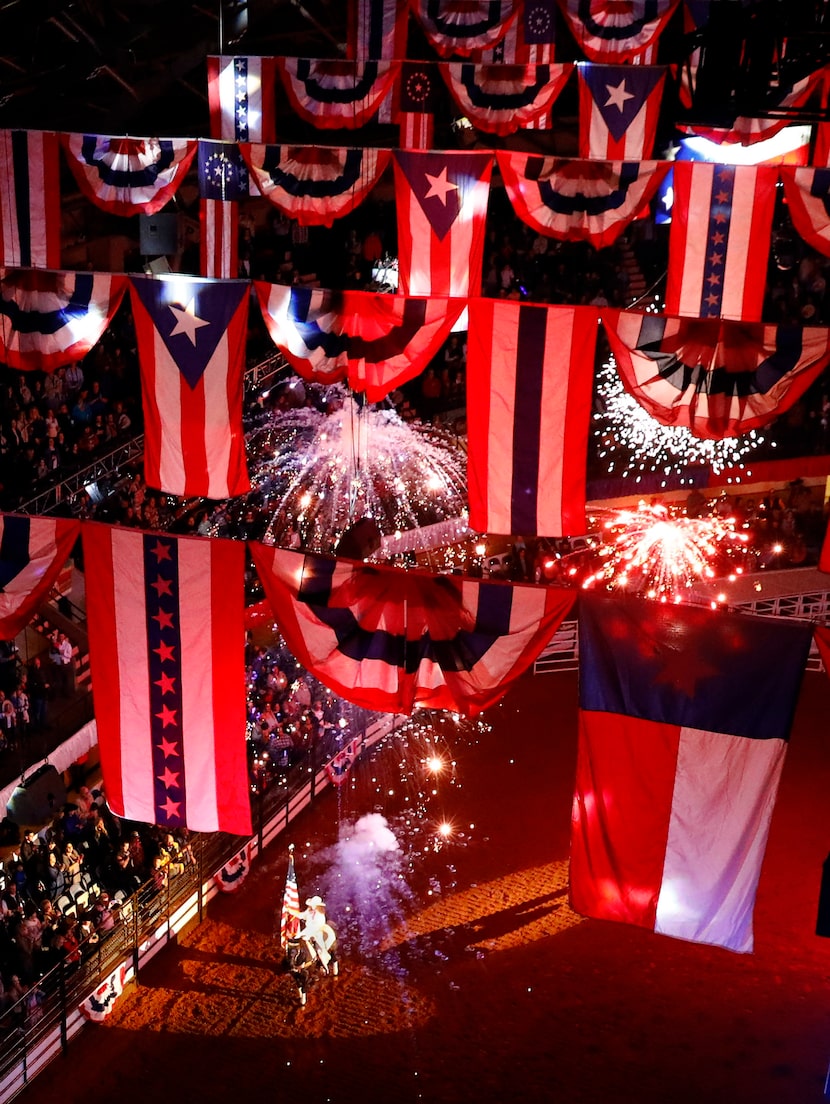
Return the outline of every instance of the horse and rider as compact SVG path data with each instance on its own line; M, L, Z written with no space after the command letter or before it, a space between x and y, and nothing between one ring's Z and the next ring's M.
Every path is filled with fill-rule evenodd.
M288 937L285 946L287 967L298 989L301 1007L306 1004L310 977L317 972L337 977L339 973L336 933L327 920L324 902L318 895L306 900L305 910L286 909L291 914L302 922L302 926L296 934Z

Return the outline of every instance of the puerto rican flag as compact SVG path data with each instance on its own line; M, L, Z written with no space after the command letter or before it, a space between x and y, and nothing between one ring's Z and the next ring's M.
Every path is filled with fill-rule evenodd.
M580 694L579 742L570 850L570 900L576 911L595 918L629 923L675 937L745 953L753 951L753 907L794 710L810 646L812 626L807 622L759 617L585 592L579 600Z
M241 56L223 56L207 57L209 107L210 111L210 138L234 141L273 142L275 138L275 91L276 59L271 57Z
M370 709L409 714L417 707L450 709L471 717L499 700L518 676L532 664L572 607L575 593L544 586L511 585L376 566L288 551L249 541L250 551L281 633L294 656L325 685L349 701Z
M13 640L27 625L48 596L70 554L80 531L80 524L75 520L45 517L41 518L10 514L0 514L0 640Z
M55 133L18 130L0 130L0 176L3 182L3 201L0 205L0 259L5 266L60 269L61 265L61 232L59 138Z
M493 159L491 153L474 153L398 151L394 154L400 290L403 295L443 295L461 297L480 294L485 224Z
M468 478L470 527L486 533L557 536L585 531L585 474L597 327L597 311L586 307L547 307L493 299L472 299L469 306L467 411L468 417Z
M613 66L582 63L577 66L580 104L579 153L582 158L635 161L648 158L653 154L666 71L665 67L649 66Z
M148 485L171 494L221 499L245 493L251 488L245 462L242 410L245 347L250 284L245 281L212 281L178 275L169 279L131 278L131 298L138 345L145 424L145 474Z
M721 317L742 321L761 321L778 169L768 166L734 166L697 162L676 162L674 166L674 203L669 245L669 261L665 313L696 317Z
M636 57L642 61L645 52L652 52L657 39L681 0L575 0L559 0L559 5L577 45L589 60L610 64L630 61Z
M245 546L240 542L174 537L90 523L83 527L85 571L92 584L87 589L90 658L102 769L109 805L117 816L167 827L251 836L251 824L245 730L244 607Z
M813 248L826 255L830 255L830 168L816 168L781 166L780 175L793 224L799 235Z

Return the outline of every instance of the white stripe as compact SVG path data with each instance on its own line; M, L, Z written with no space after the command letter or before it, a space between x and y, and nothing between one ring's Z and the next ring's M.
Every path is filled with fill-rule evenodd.
M677 767L661 888L657 908L655 931L696 942L719 945L738 952L753 951L752 912L786 747L783 740L754 740L681 727Z
M36 587L55 559L57 540L56 536L57 520L49 518L32 518L30 521L29 560L25 568L8 581L0 592L0 618L20 607L21 601ZM0 518L0 538L4 528L4 519Z
M220 499L229 497L228 476L231 449L231 436L230 432L231 414L229 408L227 388L229 370L228 365L228 337L227 332L222 337L203 374L205 402L205 420L204 431L207 469L210 477L207 498ZM234 328L236 324L233 319L229 327Z
M247 62L248 128L248 141L255 142L263 142L263 102L262 79L262 58L257 56L248 56Z
M0 169L2 173L3 187L0 191L2 198L3 236L4 251L3 264L19 267L21 263L19 232L17 221L16 208L17 199L14 172L12 132L4 129L0 134L2 135L2 151L0 155Z
M537 531L541 533L557 533L562 531L563 473L569 386L569 381L573 380L574 386L582 386L576 363L571 373L575 319L575 310L567 308L534 308L547 310L541 408L542 416L538 447L538 465Z
M696 163L692 167L692 183L690 191L689 209L686 218L687 235L683 269L681 293L678 314L700 317L711 208L711 190L716 166L712 164Z
M729 234L723 276L723 293L720 313L723 318L741 320L744 316L744 294L749 275L747 271L749 246L753 230L752 226L757 170L755 166L738 166L735 171Z
M181 430L181 414L180 373L156 327L153 322L153 354L155 370L155 396L159 411L160 430L159 463L160 483L170 493L184 493L186 474L183 453Z
M236 140L235 125L235 92L234 57L222 56L219 59L219 75L218 79L219 91L221 140Z
M48 242L47 209L45 171L44 133L39 132L28 132L28 147L30 228L31 240L31 267L48 267Z

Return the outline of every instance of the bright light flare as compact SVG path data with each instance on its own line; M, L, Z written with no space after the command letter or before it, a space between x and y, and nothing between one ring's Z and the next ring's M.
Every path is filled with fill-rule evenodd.
M429 772L433 774L438 774L444 769L445 765L444 760L437 756L432 756L426 760L426 767Z
M444 839L449 838L452 834L453 830L451 824L447 822L442 822L438 827L438 834Z

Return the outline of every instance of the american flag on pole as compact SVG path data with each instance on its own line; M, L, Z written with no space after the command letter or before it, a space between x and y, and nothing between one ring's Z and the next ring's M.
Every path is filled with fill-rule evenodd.
M245 548L241 542L174 537L91 523L83 527L85 569L91 584L87 590L90 657L102 769L110 807L118 816L152 824L251 836L251 824L245 730L244 611Z
M12 640L28 624L37 610L46 600L51 588L69 557L80 530L80 524L74 520L7 514L0 514L0 640Z
M0 130L0 178L3 182L2 202L0 206L0 261L8 267L61 268L61 232L59 138L55 133L18 130Z
M665 67L620 65L616 66L582 63L577 66L580 104L579 153L582 158L635 161L650 157L654 147L666 72Z
M808 622L736 614L690 606L582 592L579 601L580 680L579 744L571 833L570 900L577 912L597 918L633 924L670 936L747 953L753 950L753 907L792 720L810 646L812 627Z
M213 281L177 275L174 279L131 278L131 294L141 374L145 425L145 475L149 485L172 494L220 499L247 492L251 488L245 462L242 408L245 346L250 285L244 281Z
M199 141L198 146L198 169L200 200L200 273L208 278L235 279L238 275L239 200L247 196L250 185L248 169L237 144L229 142Z
M275 138L275 87L276 59L271 57L241 56L224 56L209 56L207 60L210 119L210 136L215 139L232 141L273 142Z
M555 536L585 531L585 471L597 327L596 311L586 307L547 307L493 299L472 299L469 306L468 359L468 477L470 526L480 532Z
M676 162L674 166L674 203L669 244L669 261L665 313L696 317L721 317L741 321L760 321L764 295L778 170L769 166L734 166L697 162Z
M642 62L646 52L653 52L652 47L681 0L579 0L559 0L559 5L571 32L578 46L589 60L610 64L630 61L636 57Z
M280 946L285 949L289 939L295 938L300 929L300 919L289 910L299 911L299 896L298 887L294 864L294 845L289 845L289 860L282 905L280 920Z
M398 151L394 154L400 289L403 294L464 296L480 294L485 224L493 157L488 153Z

